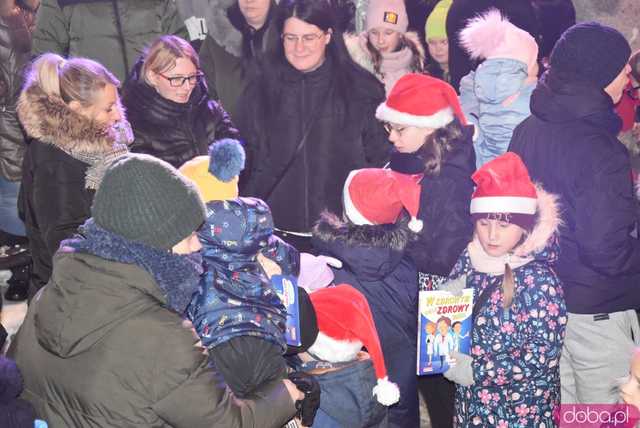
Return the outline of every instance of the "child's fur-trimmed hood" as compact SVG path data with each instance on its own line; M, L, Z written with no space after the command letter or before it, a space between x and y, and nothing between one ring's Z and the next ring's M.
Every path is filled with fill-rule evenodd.
M514 250L515 254L522 257L534 254L540 252L546 248L553 235L557 233L562 223L560 212L560 204L558 200L558 196L547 192L540 185L536 185L538 210L537 210L535 223L531 233L529 233L524 242Z
M77 113L61 100L55 99L45 94L37 84L32 84L24 89L20 95L17 106L17 113L22 125L29 136L42 142L53 145L68 153L72 152L90 155L95 154L105 154L113 151L116 138L114 134L99 126L91 120ZM120 110L124 120L124 112L122 106L118 104Z
M393 225L356 225L352 223L341 220L334 214L325 211L321 215L320 219L313 228L313 234L314 238L326 243L337 241L341 241L348 246L367 246L379 248L387 248L402 253L411 240L412 233L408 228L405 223L401 222Z
M356 225L339 219L336 215L324 212L313 229L313 246L322 254L329 255L340 260L346 268L354 273L359 279L369 281L376 281L387 277L398 265L404 257L405 249L413 239L414 233L409 230L405 220L396 224L374 225Z

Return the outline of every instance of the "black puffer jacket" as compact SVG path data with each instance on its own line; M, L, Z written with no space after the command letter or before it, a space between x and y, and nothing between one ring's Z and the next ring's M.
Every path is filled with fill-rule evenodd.
M26 149L22 171L22 180L18 205L21 216L24 220L33 261L32 284L37 288L44 287L51 274L52 258L61 241L73 235L79 226L88 218L95 190L87 188L87 176L92 166L69 153L77 153L98 158L114 153L116 142L115 136L98 127L94 122L76 113L61 101L47 97L37 84L30 84L20 95L17 109L20 121L31 140Z
M238 132L221 105L209 99L206 84L203 82L194 89L188 102L183 104L174 102L164 98L153 88L145 82L140 73L143 61L139 60L125 86L123 93L123 103L127 110L127 116L133 129L135 140L129 149L133 152L150 154L168 162L177 168L195 156L207 154L209 144L218 138L239 138Z
M23 67L30 61L31 39L31 33L33 29L34 13L18 6L10 15L0 17L0 176L9 181L19 181L21 176L21 166L25 147L25 137L18 121L16 110L16 104L22 84Z
M250 163L246 186L241 189L242 193L264 198L271 208L276 226L289 231L308 232L324 208L340 213L342 188L349 171L370 166L382 166L387 158L390 147L383 125L374 118L375 109L384 98L384 88L371 74L356 77L348 92L339 88L337 74L347 72L338 69L334 60L329 56L317 70L307 73L297 71L287 63L274 65L278 70L270 77L253 82L243 96L242 111L238 118L240 130L247 140ZM291 166L273 192L268 194L293 158ZM308 138L303 148L295 152L308 127Z
M441 276L448 276L459 256L472 238L473 228L469 208L474 186L471 176L475 170L475 155L472 142L473 126L465 126L459 142L453 144L454 148L446 157L437 176L425 176L421 182L420 209L417 217L425 223L419 235L419 239L409 245L407 252L412 258L420 272ZM389 168L404 173L420 173L424 171L424 162L417 154L403 154L393 153Z

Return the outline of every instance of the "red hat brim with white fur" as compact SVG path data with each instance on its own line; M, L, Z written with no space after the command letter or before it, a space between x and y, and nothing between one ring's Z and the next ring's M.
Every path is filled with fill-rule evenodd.
M423 128L441 128L447 125L457 118L461 124L466 125L466 120L463 113L455 90L447 83L442 80L426 75L414 73L409 73L400 78L393 87L384 103L379 105L376 111L376 118L382 121L389 122L393 124Z

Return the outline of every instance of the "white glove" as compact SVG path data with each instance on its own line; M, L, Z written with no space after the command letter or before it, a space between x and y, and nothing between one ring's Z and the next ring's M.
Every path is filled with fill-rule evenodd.
M343 265L343 263L338 259L333 257L321 255L318 256L318 260L319 259L323 261L329 266L337 269L341 269Z
M468 355L455 351L451 355L452 358L456 360L455 366L451 366L444 374L445 377L453 382L463 386L470 386L474 384L473 373L471 365L472 359L473 358Z

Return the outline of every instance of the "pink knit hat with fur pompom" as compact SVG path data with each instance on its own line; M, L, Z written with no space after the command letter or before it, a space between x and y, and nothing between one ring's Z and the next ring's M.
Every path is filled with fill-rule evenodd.
M472 59L480 59L503 58L519 60L528 65L529 71L537 61L538 51L538 46L533 36L509 22L497 9L491 9L485 13L468 21L467 25L460 33L460 42L463 47L470 55Z

